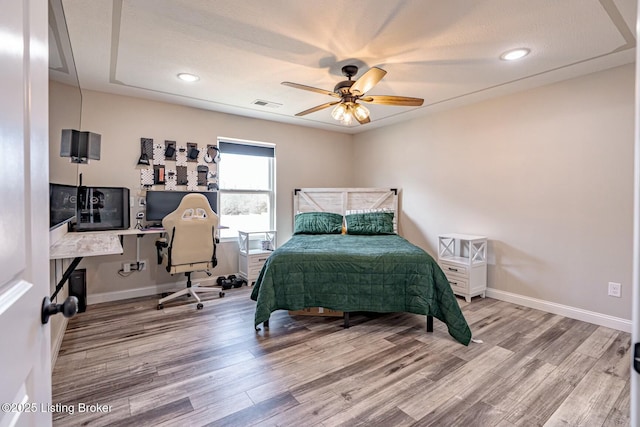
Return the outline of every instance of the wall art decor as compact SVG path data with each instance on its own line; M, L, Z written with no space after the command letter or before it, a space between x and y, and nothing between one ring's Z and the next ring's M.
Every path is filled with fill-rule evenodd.
M187 147L185 146L179 146L177 147L176 158L176 166L187 166Z
M165 190L172 191L178 190L177 189L177 174L176 170L170 169L166 169L165 174Z
M154 173L153 169L148 168L146 169L141 169L140 172L141 185L144 186L150 186L154 184Z
M176 148L177 146L176 141L166 140L165 141L165 149L164 156L165 160L174 161L176 160Z

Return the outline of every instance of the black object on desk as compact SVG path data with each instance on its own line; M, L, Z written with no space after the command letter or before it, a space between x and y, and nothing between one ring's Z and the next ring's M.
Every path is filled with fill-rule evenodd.
M81 313L86 311L86 293L86 269L85 268L81 269L77 269L70 274L69 281L69 295L78 298L78 312Z

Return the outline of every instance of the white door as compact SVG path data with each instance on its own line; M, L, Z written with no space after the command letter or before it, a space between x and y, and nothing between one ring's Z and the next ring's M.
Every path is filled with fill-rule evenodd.
M0 426L46 426L51 424L51 413L47 411L51 401L50 326L41 324L40 316L42 299L49 294L48 228L48 0L2 0L0 21L0 293Z
M640 50L636 49L636 82L635 105L635 140L634 183L634 227L633 276L633 281L632 324L632 358L631 381L631 426L640 426L640 119L639 115L640 109L640 70L638 66L640 63ZM638 6L637 28L640 28L640 0Z

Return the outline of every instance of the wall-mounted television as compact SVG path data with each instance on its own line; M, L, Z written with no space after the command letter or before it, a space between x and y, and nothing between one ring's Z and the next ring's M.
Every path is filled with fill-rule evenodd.
M78 189L76 222L74 226L74 231L90 231L109 230L128 229L130 225L130 204L129 189L122 187L94 187L80 186Z
M76 214L77 190L76 186L53 183L50 183L49 188L50 225L50 231L64 224L71 222L75 218Z
M178 191L152 191L150 190L146 192L146 209L145 218L148 225L161 225L162 219L167 215L176 209L185 195L194 193L204 195L208 200L213 211L217 213L217 192L200 192Z

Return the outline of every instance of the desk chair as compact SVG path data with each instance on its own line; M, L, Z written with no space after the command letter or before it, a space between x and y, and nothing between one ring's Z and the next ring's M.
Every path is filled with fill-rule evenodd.
M159 299L157 309L162 309L165 302L175 299L184 295L192 296L197 300L197 310L204 308L197 293L212 292L219 292L219 297L224 297L224 293L215 287L203 287L191 283L191 273L195 271L204 271L211 276L208 270L213 268L217 265L216 252L216 233L215 229L218 223L218 216L212 210L206 197L201 194L187 194L181 201L177 209L165 217L162 222L167 237L156 241L156 245L158 252L158 263L166 265L167 272L171 274L185 273L187 280L186 288Z

